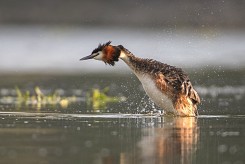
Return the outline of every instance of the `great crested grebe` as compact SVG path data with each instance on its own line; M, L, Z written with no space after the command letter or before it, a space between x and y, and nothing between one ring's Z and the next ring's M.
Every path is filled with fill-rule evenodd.
M178 116L198 116L197 106L200 102L200 99L197 93L194 89L187 74L183 70L179 68L162 63L152 59L147 59L139 58L135 56L128 50L121 45L116 46L110 45L111 41L104 44L100 44L97 48L92 51L91 55L81 58L80 60L94 59L103 61L107 64L114 66L117 61L121 59L126 63L138 78L142 84L144 89L147 94L156 105L160 107L164 110L166 114L172 114Z

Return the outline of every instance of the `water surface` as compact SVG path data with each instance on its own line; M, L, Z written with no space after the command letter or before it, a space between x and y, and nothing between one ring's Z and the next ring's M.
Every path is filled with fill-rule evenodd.
M194 84L202 99L202 103L199 107L199 118L159 116L158 108L147 97L137 79L132 74L91 74L69 75L1 75L0 90L0 163L66 163L93 163L98 164L103 163L107 164L114 163L128 164L147 163L199 163L244 164L245 144L244 140L245 134L245 122L244 101L245 90L243 70L234 71L215 69L189 71ZM31 104L19 103L10 98L16 98L15 85L23 91L29 90L33 94L33 88L38 85L46 95L56 91L62 96L77 96L77 101L70 103L66 107L59 104ZM99 109L86 102L86 95L93 88L102 88L109 87L108 95L126 97L126 101L106 104ZM11 99L6 102L6 96Z
M78 114L53 114L47 113L45 114L21 113L2 113L0 118L1 120L1 129L0 133L1 139L0 156L1 154L1 163L102 163L182 163L244 163L244 120L245 116L235 116L231 117L225 116L205 116L198 118L184 118L162 117L139 115L111 114L102 115L98 114L94 115Z

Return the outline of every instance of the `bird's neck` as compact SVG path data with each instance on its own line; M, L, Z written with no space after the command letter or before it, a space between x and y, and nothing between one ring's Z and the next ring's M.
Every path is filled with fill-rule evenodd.
M139 70L139 64L141 60L144 60L142 59L137 57L133 55L133 54L126 51L121 51L120 56L119 58L123 60L130 68L131 69L135 72L138 72Z

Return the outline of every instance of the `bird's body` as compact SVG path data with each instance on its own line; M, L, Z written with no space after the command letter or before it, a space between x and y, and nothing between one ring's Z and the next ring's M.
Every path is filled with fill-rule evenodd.
M194 89L186 73L182 69L159 62L155 60L149 59L145 59L139 58L135 56L129 51L121 45L117 46L111 46L109 42L103 45L99 45L99 47L93 51L91 55L81 59L84 60L92 58L103 61L113 66L119 58L123 60L130 68L141 82L145 91L155 104L163 109L167 113L179 116L198 116L197 106L200 102L200 99L197 93Z

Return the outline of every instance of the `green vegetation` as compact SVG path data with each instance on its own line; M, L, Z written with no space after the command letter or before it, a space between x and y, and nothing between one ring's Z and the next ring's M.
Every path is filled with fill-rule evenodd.
M0 103L9 104L17 104L17 106L26 106L30 105L37 108L38 109L40 109L46 105L60 105L61 108L67 108L69 104L77 102L84 101L85 100L77 97L78 96L74 96L68 97L59 95L57 91L55 91L52 93L48 94L44 94L41 89L37 86L36 86L32 92L28 90L24 91L22 91L17 87L15 87L16 96L8 96L0 97ZM126 99L123 97L112 97L108 96L109 87L107 87L102 90L92 88L91 91L86 93L85 103L89 106L91 106L95 110L101 110L106 109L108 103L116 103L120 101L124 101Z
M87 93L86 100L86 101L88 105L92 105L92 107L94 110L105 109L108 103L114 103L122 101L125 101L125 97L112 97L108 96L109 87L107 87L102 90L96 89L92 89L92 91Z
M72 102L76 102L76 98L75 96L69 97L62 97L56 92L49 94L46 95L44 94L43 93L39 87L35 87L34 90L34 94L32 95L30 95L30 91L28 90L24 92L20 92L22 91L17 87L15 88L17 96L17 101L15 101L19 104L34 105L38 105L36 106L40 107L47 104L55 105L59 105L58 104L63 108L67 108L68 104Z

